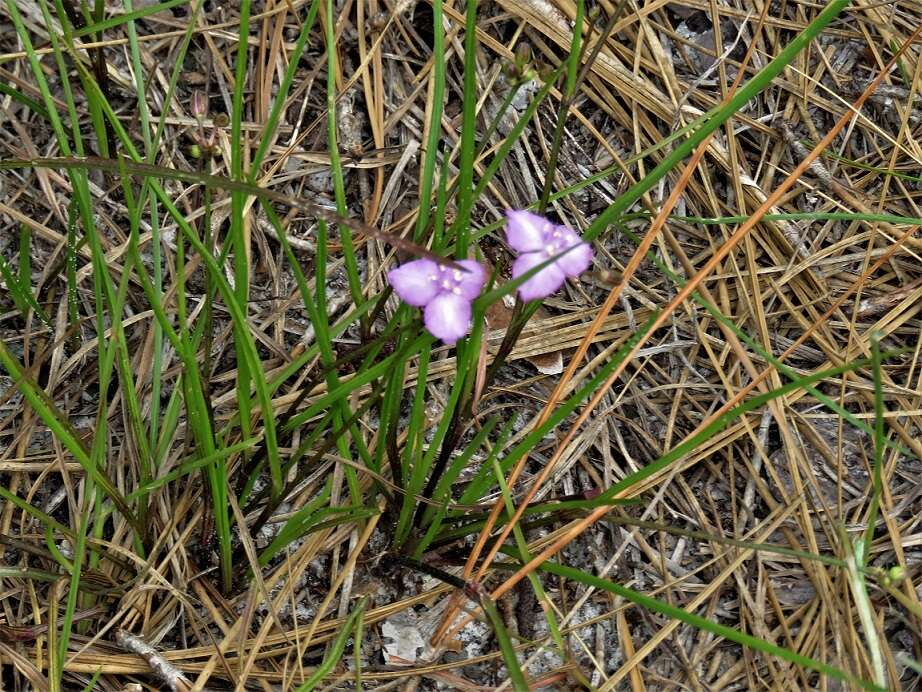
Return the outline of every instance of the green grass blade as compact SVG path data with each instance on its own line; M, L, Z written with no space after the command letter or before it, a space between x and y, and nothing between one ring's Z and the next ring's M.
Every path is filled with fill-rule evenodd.
M474 172L474 159L476 147L477 113L476 109L478 97L477 62L477 0L467 0L464 44L464 77L460 152L459 159L458 213L451 234L454 240L454 257L461 259L467 257L470 233L470 219L474 198L473 176Z
M76 534L70 528L62 524L49 515L30 504L25 500L12 493L8 488L0 483L0 498L8 502L44 525L52 528L59 533L72 539Z
M408 344L405 348L391 355L374 366L358 372L350 379L344 382L335 390L329 392L311 404L303 411L292 417L284 427L286 431L292 430L318 414L322 413L331 406L342 400L352 392L368 384L382 376L400 360L418 352L431 343L432 337L425 333Z
M582 41L585 4L583 0L577 0L576 7L576 16L573 23L572 36L569 56L565 62L566 68L566 80L553 135L544 183L538 205L538 212L543 215L548 204L556 173L560 149L563 142L564 128L577 87L577 75L582 56L581 45Z
M807 375L784 384L780 387L753 397L721 415L694 435L686 439L658 459L632 473L606 490L600 497L607 499L613 499L620 493L628 489L689 454L700 445L728 426L731 421L747 412L759 409L771 400L829 378L833 378L846 372L851 372L869 365L869 359L860 359L852 362Z
M516 121L480 177L473 192L473 198L478 199L499 169L502 163L515 146L527 126L533 119L539 107L550 93L556 80L566 65L561 65L550 76L542 87L535 95L523 113ZM505 223L505 219L495 225L496 229Z
M766 88L793 60L811 42L850 4L850 0L831 0L809 25L779 51L778 55L731 97L727 103L714 108L706 114L701 125L684 141L679 144L651 171L643 178L633 185L600 214L586 230L583 236L588 242L594 240L670 172L708 136L720 127L751 99Z
M74 619L77 607L77 601L80 594L80 587L84 555L86 547L87 535L93 516L88 510L80 513L75 543L73 547L73 561L70 581L65 603L65 609L61 624L61 631L57 641L57 649L54 654L56 660L55 671L50 680L52 690L56 692L64 688L62 684ZM86 506L91 506L95 504L95 489L88 483Z
M140 527L135 516L113 482L108 477L92 460L90 454L83 446L77 433L67 421L58 411L54 404L47 396L25 372L22 366L10 352L4 343L0 340L0 364L13 380L16 386L52 433L74 457L88 475L114 503L119 511L140 535Z
M97 688L98 681L101 676L103 671L103 667L99 666L93 674L93 675L84 688L83 692L91 692Z
M233 249L234 295L242 313L239 320L236 316L233 320L236 341L244 340L243 332L250 332L247 320L250 291L250 237L245 225L244 212L248 198L243 192L236 191L231 193L231 210L228 243ZM248 69L250 0L244 0L240 5L238 35L231 117L230 163L231 177L235 180L244 180L243 162L245 141L242 136L243 108L243 95ZM238 359L236 384L238 413L237 419L242 437L251 437L252 410L250 392L254 379L263 375L254 371L250 359ZM282 488L281 464L275 446L274 434L271 439L266 438L272 493L274 497ZM271 409L264 411L264 417L271 417Z
M741 329L715 306L698 292L694 292L691 297L718 321L729 329L742 341L789 380L793 381L799 376L795 370L776 357L761 344ZM827 395L810 385L806 385L805 390L828 408L858 429L868 434L873 434L872 429L854 414ZM650 252L647 256L677 287L685 286L685 281L671 270L656 253ZM904 448L897 443L885 438L886 445L902 454L914 455L912 451ZM640 240L635 234L623 225L619 225L620 231L634 243L639 244Z
M870 337L871 353L871 365L873 376L875 422L873 434L874 444L874 459L872 471L872 487L870 507L868 515L868 522L864 537L864 547L862 553L862 566L867 567L876 528L883 487L883 471L885 443L884 424L885 410L883 398L882 369L880 346L880 334L874 333Z
M0 94L9 97L16 102L39 115L49 122L51 118L47 109L39 102L22 93L22 91L11 85L4 82L0 82Z
M164 2L147 5L137 10L130 10L122 14L88 24L82 28L73 31L72 36L76 38L101 33L107 30L131 23L149 16L166 11L178 6L188 4L188 0L168 0Z
M432 55L433 65L431 75L431 96L429 100L430 116L427 126L428 129L423 162L420 174L419 205L416 225L413 238L416 243L422 242L429 220L433 179L435 172L441 136L443 107L446 79L445 70L444 28L442 6L440 2L433 2L432 6L433 16L433 51Z
M844 546L847 553L846 559L847 567L847 580L853 597L858 618L861 623L867 645L867 651L876 684L882 689L886 689L886 673L873 605L861 567L867 560L867 548L862 538L857 538L853 546L845 531L841 531Z
M343 625L323 661L307 680L297 688L297 692L312 692L333 669L342 657L349 637L354 634L358 622L366 606L368 597L364 595L358 602L347 620ZM359 642L356 638L356 647Z
M302 535L312 524L317 523L317 515L321 513L322 508L329 500L332 488L332 477L328 477L321 491L317 496L294 513L285 523L271 542L259 555L259 566L264 566L270 562L272 558L288 545Z
M336 77L338 66L336 38L336 30L334 20L336 16L333 0L326 0L325 35L327 53L327 124L328 146L337 212L340 216L345 217L347 212L342 162L338 146L337 104ZM349 227L340 225L339 231L348 282L353 302L357 305L362 302L363 294L360 274L356 258L352 234Z
M796 221L800 220L815 221L837 221L852 222L859 221L875 223L887 223L897 225L922 225L922 217L909 217L891 214L858 212L793 212L791 213L767 214L760 218L766 221ZM699 217L673 216L669 218L679 221L707 225L721 225L741 223L749 220L749 216ZM636 216L650 216L647 212Z
M530 688L519 663L514 645L495 603L488 596L482 596L480 600L480 604L492 627L501 651L508 672L511 685L516 692L529 692Z
M450 500L451 488L464 470L470 463L471 458L478 449L485 444L489 435L499 421L498 417L492 416L483 426L461 452L454 458L438 480L431 498L436 502L446 503ZM421 524L424 527L428 525L434 517L435 507L430 505L425 512Z
M649 610L744 646L776 657L807 669L814 670L835 679L864 689L873 690L881 689L871 682L858 678L838 668L708 619L605 579L600 578L577 569L552 562L544 562L539 569L613 594Z
M15 306L25 319L30 309L50 331L55 330L47 314L35 298L31 290L31 281L24 281L24 273L21 267L18 275L14 272L13 267L0 255L0 275Z
M281 115L286 104L289 91L293 82L310 34L320 7L320 0L312 0L307 16L303 23L297 40L294 47L287 58L288 64L284 76L274 97L273 104L263 130L258 147L251 160L249 180L255 183L262 163L273 139L272 134L276 131Z
M557 618L552 603L548 597L539 577L536 573L532 572L528 574L529 582L541 607L541 611L546 622L551 636L558 650L559 655L566 660L571 658L566 644L562 636ZM515 506L511 491L505 480L505 473L499 462L493 459L493 469L505 507L507 517L512 517L515 513ZM521 523L516 523L513 527L513 534L516 545L524 562L528 562L532 559Z
M262 437L253 437L222 448L207 456L196 456L180 464L172 470L139 486L126 497L127 502L131 502L144 497L151 492L185 476L222 460L229 458L249 449L253 449L260 441Z

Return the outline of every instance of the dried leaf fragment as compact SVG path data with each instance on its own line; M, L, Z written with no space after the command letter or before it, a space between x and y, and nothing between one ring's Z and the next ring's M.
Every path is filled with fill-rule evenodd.
M490 330L506 330L511 322L514 304L514 298L506 295L502 301L497 301L488 307L485 314L487 326ZM546 375L555 375L563 372L562 351L558 350L551 352L530 356L525 359L537 368L539 372ZM542 306L535 313L531 320L542 320L550 316L546 309Z

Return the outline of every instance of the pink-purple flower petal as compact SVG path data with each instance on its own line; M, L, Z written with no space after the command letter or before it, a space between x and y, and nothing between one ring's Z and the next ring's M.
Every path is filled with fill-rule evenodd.
M512 249L519 253L539 251L545 247L547 233L554 228L551 222L541 216L525 210L510 210L505 213L507 217L506 232L507 242Z
M471 302L462 296L451 293L442 293L431 300L426 306L424 312L424 323L428 331L448 345L452 345L467 334L471 328L472 318Z
M465 272L459 272L460 278L456 273L453 277L457 282L457 286L460 290L460 295L469 301L476 299L480 294L486 281L486 272L484 268L480 263L473 260L460 260L457 263L469 271Z
M566 278L564 272L552 262L519 286L518 291L522 300L527 301L548 297L557 291L563 284ZM543 253L531 252L522 254L513 264L512 273L513 280L519 277L548 259Z
M555 264L568 276L573 278L577 277L591 266L593 258L593 251L591 246L580 239L578 235L570 231L575 242L566 244L565 247L572 248L563 255L559 257ZM568 236L567 240L571 240Z
M417 259L392 270L388 274L388 280L394 290L401 299L412 306L423 307L436 297L439 291L439 285L437 281L439 274L439 267L434 261L427 259Z

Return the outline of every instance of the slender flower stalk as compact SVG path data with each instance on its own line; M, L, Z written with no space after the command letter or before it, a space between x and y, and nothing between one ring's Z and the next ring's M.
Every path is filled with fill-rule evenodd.
M506 212L507 218L506 234L508 245L519 254L513 265L512 275L514 279L552 258L557 258L523 283L518 289L521 300L528 301L548 297L561 288L566 278L576 278L592 264L593 250L574 230L562 225L557 225L542 216L523 210L511 210Z
M478 297L486 280L486 273L482 265L472 260L461 260L456 263L468 271L463 271L443 265L429 259L417 259L390 271L387 280L401 299L412 306L424 308L424 324L430 333L450 346L469 333L472 325L472 301Z

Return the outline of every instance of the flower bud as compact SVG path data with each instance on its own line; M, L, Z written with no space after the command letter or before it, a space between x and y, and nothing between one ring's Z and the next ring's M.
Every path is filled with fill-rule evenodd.
M208 100L204 92L200 90L195 90L192 95L191 104L191 110L194 117L200 121L206 118L208 114Z
M887 576L891 584L897 584L903 581L906 577L906 571L904 567L900 565L897 565L890 568L887 573Z
M531 47L528 43L523 41L516 46L514 57L514 63L519 72L522 72L531 59L532 52Z

